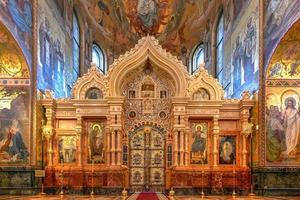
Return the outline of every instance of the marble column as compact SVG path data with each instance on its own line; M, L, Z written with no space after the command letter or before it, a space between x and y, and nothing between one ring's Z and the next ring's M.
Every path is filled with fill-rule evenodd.
M121 165L122 161L121 163L122 155L121 157L122 149L121 145L122 143L122 133L119 129L116 134L117 134L117 165Z
M111 135L109 129L107 129L109 128L105 129L106 133L106 137L107 143L106 148L107 146L106 151L106 160L108 165L111 165L111 139L110 141L111 137L110 139Z
M77 142L77 151L76 149L77 153L78 160L77 164L78 162L78 167L82 167L82 148L81 141L82 141L81 139L82 133L81 120L79 119L77 123L77 126L75 127Z
M252 128L253 124L248 122L249 118L250 115L248 110L243 110L241 113L242 131L241 131L242 149L242 157L241 166L243 167L247 167L247 157L248 153L247 148L247 137L251 134L252 130Z
M184 131L179 131L180 139L180 151L179 149L180 153L180 164L178 165L183 166L184 164Z
M115 153L115 132L113 129L111 132L111 145L112 143L111 150L111 164L114 165L116 164Z
M48 148L47 150L48 158L48 165L46 165L50 167L53 166L53 131L52 127L46 126L44 127L43 128L43 135L46 139L48 146L47 144Z
M188 162L190 161L188 161L189 157L188 154L189 156L188 147L188 143L189 145L188 140L188 133L186 130L185 135L185 153L184 151L185 157L185 166L188 166Z
M218 119L219 121L219 116L214 116L213 119L213 165L215 168L218 164L218 157L219 153L218 150L218 146L219 130L219 124Z
M173 142L174 153L173 158L174 156L174 164L172 165L177 166L178 166L178 132L176 131L175 130L173 134L174 136L174 142L173 140L174 144Z

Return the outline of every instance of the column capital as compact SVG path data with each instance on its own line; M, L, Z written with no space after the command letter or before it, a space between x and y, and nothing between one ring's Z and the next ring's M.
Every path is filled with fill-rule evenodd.
M81 125L77 125L76 127L75 125L75 131L78 137L79 136L82 134L82 126Z
M244 122L242 125L242 129L241 134L247 137L251 134L253 127L253 123L249 122Z
M48 141L53 135L53 128L50 126L46 126L48 125L42 127L42 136L46 138Z

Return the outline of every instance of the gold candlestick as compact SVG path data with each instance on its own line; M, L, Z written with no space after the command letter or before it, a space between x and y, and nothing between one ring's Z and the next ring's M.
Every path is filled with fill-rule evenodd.
M233 188L232 197L235 198L236 196L235 188L236 186L236 177L235 164L236 164L234 159L233 164Z
M203 200L204 196L203 185L203 178L204 172L204 168L203 159L202 162L201 161L202 165L201 179L201 197Z
M63 188L64 174L63 175L64 171L63 173L64 163L62 159L61 164L62 162L61 167L61 186L60 197L63 198L64 194Z
M93 191L94 183L94 160L92 160L92 189L90 193L90 195L93 199L94 195L94 189Z

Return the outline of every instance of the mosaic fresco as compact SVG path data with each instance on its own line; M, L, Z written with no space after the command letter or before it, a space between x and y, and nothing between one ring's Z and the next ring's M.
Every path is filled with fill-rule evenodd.
M233 136L220 136L219 143L219 164L235 164L236 162L236 146L235 137Z
M30 125L29 122L29 105L30 107L29 98L29 88L17 87L8 87L0 86L0 137L0 164L27 164L29 161L29 143L30 139L29 130Z
M104 124L100 122L88 122L87 126L88 128L88 162L91 163L94 161L94 163L104 163L104 154L105 154L104 150L105 148L104 143L105 139L104 132Z
M275 0L266 0L265 3L265 28L264 50L265 54L264 59L267 67L268 64L273 52L278 44L280 40L287 31L292 25L294 23L300 18L300 8L298 5L300 4L300 0L287 0L283 1Z
M296 22L292 27L286 34L282 39L280 43L277 47L273 54L269 64L267 74L267 78L272 79L299 79L300 77L300 41L299 30L300 26L300 22Z
M6 29L3 25L0 24L0 78L29 78L29 72L27 64L24 58L20 49L12 36Z
M300 22L296 22L281 40L274 52L270 61L267 72L266 105L266 159L269 163L279 165L298 165L300 161L300 119L299 110L300 106L299 99L300 94L299 83L300 76L299 72L300 60L300 47L299 43L300 39L299 34Z
M59 150L59 163L75 163L76 161L76 136L61 136L60 135L58 144Z
M193 123L191 124L192 132L192 136L191 151L190 156L191 154L191 164L207 164L208 160L208 151L207 153L208 147L207 141L208 128L208 124L206 123Z
M300 162L300 131L299 99L300 92L299 88L292 89L280 88L275 87L273 88L267 88L267 92L266 123L266 158L268 162L280 164L294 164Z
M46 0L38 1L38 31L39 29L38 38L38 67L37 72L38 76L38 88L42 90L49 89L53 91L56 98L61 98L70 96L71 89L77 78L76 72L74 75L74 70L72 64L72 48L70 23L72 24L72 14L67 5L66 9L61 8L60 4L58 4L53 1ZM51 9L53 7L57 7L61 9L55 10ZM68 5L72 3L72 2L67 1ZM68 76L68 79L64 78Z
M112 0L89 0L85 5L89 11L89 13L95 20L99 33L97 37L107 53L109 64L121 54L128 50L130 46L137 42L140 37L148 34L153 35L158 38L163 47L182 59L185 64L188 64L189 54L194 47L205 37L208 37L208 30L204 35L203 32L207 27L203 25L206 21L203 15L208 8L212 10L212 5L220 3L216 0L212 1L205 0L203 1L187 0L126 0L122 1Z
M225 51L225 67L224 71L225 91L227 97L240 98L243 91L247 90L253 93L258 89L258 83L259 49L258 35L259 31L258 5L258 1L251 1L246 12L242 15L240 20L236 22L236 27L230 33L230 38L227 38L225 44L225 49L232 49L232 51Z
M0 1L0 20L8 29L16 40L22 51L29 66L31 66L32 60L32 8L32 4L31 0L7 0L3 1Z

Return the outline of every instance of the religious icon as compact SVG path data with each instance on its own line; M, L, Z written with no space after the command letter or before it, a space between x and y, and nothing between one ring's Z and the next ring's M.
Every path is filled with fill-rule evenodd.
M140 154L136 153L137 154L134 154L132 161L133 159L133 165L140 165L142 162L142 156Z
M193 100L198 100L196 101L203 100L209 100L210 98L210 96L206 89L202 88L199 89L195 92L193 96Z
M162 145L161 137L158 135L157 134L154 138L153 143L154 141L154 146L157 147L161 147Z
M159 117L162 119L166 118L166 113L163 111L159 113Z
M297 93L293 92L283 93L281 103L276 101L275 98L268 100L266 111L267 134L266 145L266 157L267 161L272 162L282 162L288 160L292 161L295 160L299 160L300 156L300 133L299 131L300 123L299 104L297 108L297 102L299 102L299 98Z
M89 129L89 135L88 133L89 141L89 154L90 152L89 159L90 159L89 161L90 163L92 159L96 163L104 163L104 139L103 128L103 124L97 123L89 123L90 128Z
M163 99L167 98L167 91L163 90L164 91L160 91L160 98Z
M156 155L155 153L154 160L154 164L156 165L160 165L162 161L162 157L161 159L162 156L161 155L157 153Z
M196 123L192 125L193 134L192 132L192 134L193 142L191 148L191 164L196 164L207 163L207 128L208 124L206 123Z
M100 89L93 87L94 88L90 88L86 93L86 99L102 99L103 97L103 95Z
M151 99L144 99L143 104L143 112L145 113L149 113L153 112L154 107L153 102Z
M142 86L142 91L141 89L142 97L143 98L154 98L154 84L150 83L146 82L148 83L144 83Z
M134 147L139 147L143 144L142 143L143 138L139 135L137 135L139 134L135 135L132 141Z
M157 170L154 174L154 182L160 182L161 180L161 173L158 171Z
M135 97L135 91L134 90L130 90L129 93L129 99L134 99Z
M10 161L26 160L29 154L28 153L27 148L24 143L22 135L20 131L19 124L18 120L14 119L6 130L6 137L3 138L0 142L0 157L2 161L6 160L12 162Z
M157 18L157 4L155 0L139 0L138 3L137 8L138 16L141 21L143 25L144 26L150 30L151 30Z
M60 136L59 139L58 147L59 149L59 162L62 163L72 163L76 162L76 137L74 136Z
M142 178L141 173L138 171L136 171L133 176L133 182L137 183L141 182Z
M219 163L222 164L233 164L234 160L236 159L235 156L235 137L233 136L222 136L221 138L220 136L219 153Z
M129 112L129 117L131 118L135 118L136 116L136 112L132 111Z
M29 159L29 151L28 147L29 133L29 108L30 108L28 92L24 89L13 87L0 87L0 163L15 164L23 164L28 163Z

